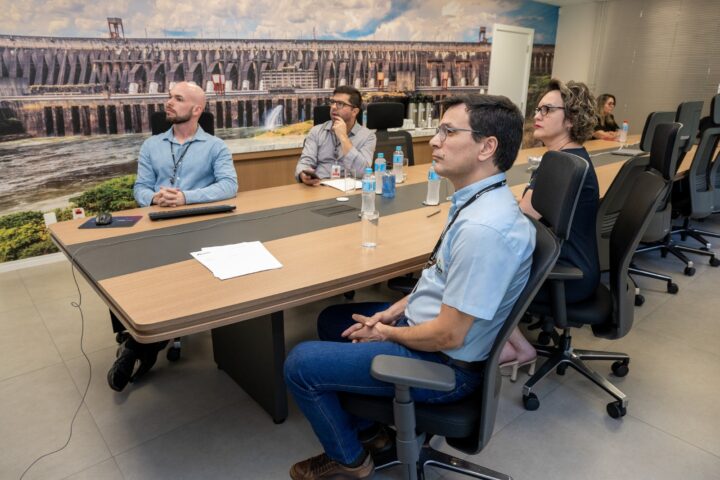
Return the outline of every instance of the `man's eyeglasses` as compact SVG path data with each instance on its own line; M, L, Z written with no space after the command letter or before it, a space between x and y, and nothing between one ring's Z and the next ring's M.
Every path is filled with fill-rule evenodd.
M563 106L543 105L538 107L535 110L535 114L539 114L544 117L547 116L550 111L557 109L564 109L564 107Z
M440 124L436 129L436 135L442 143L447 138L448 134L452 134L460 131L476 133L477 134L481 134L481 132L476 130L460 128L450 127L445 124Z
M338 100L333 99L329 99L328 101L328 105L332 107L332 106L336 106L339 109L346 107L354 108L354 105Z

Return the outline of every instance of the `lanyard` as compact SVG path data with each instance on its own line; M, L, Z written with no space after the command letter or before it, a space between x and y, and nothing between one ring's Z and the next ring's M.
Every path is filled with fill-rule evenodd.
M174 154L173 141L169 141L170 145L173 164L173 174L170 180L170 183L173 187L179 179L177 176L178 171L187 152L191 146L192 142L188 143L185 149L177 160Z
M463 209L467 207L483 195L488 192L506 185L506 180L502 180L486 187L480 190L461 206L457 209L449 223L446 226L440 236L424 268L431 268L437 261L437 254L445 236Z

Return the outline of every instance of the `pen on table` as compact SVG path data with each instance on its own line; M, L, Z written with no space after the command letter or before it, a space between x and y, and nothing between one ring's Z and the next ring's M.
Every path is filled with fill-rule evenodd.
M437 210L427 215L427 218L429 218L440 213L441 211L442 210Z

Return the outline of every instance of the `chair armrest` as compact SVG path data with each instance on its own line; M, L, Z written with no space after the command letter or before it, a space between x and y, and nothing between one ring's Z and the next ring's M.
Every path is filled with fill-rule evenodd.
M455 374L452 368L446 365L428 361L403 357L387 355L378 355L372 360L371 373L374 378L390 383L411 387L424 388L441 391L452 391L455 387Z
M548 280L578 280L583 278L583 273L580 269L571 266L561 265L556 264L548 276Z

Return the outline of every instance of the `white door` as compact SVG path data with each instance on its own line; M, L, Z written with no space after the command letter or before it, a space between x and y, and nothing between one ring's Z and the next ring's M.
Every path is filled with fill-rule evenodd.
M530 71L534 30L529 28L495 24L492 39L488 92L491 94L508 96L520 109L521 113L525 116L527 95Z

